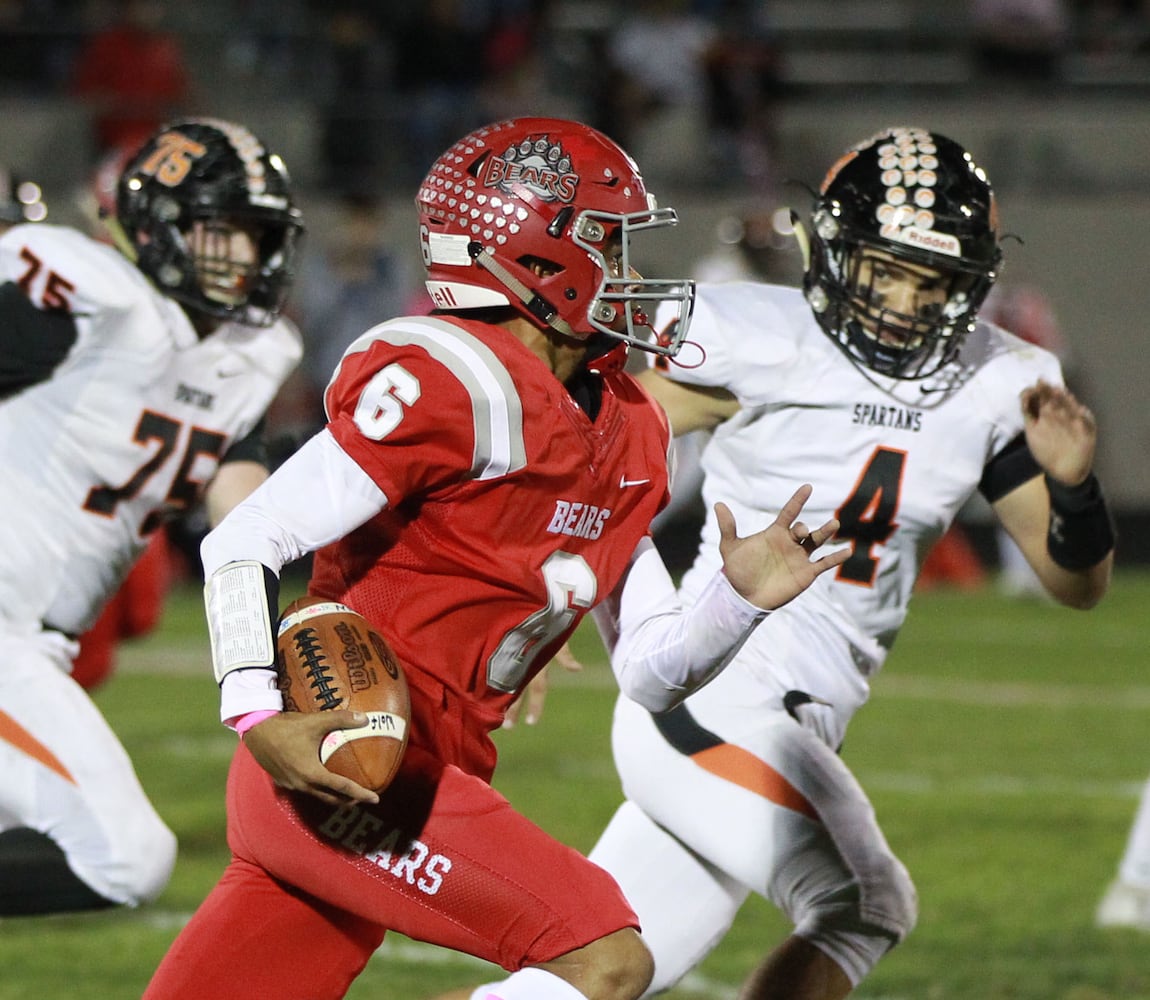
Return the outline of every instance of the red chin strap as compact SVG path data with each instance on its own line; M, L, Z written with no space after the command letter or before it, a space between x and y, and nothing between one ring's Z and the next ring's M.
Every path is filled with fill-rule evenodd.
M630 346L624 342L620 342L606 353L588 362L586 367L589 372L604 377L622 372L625 368Z

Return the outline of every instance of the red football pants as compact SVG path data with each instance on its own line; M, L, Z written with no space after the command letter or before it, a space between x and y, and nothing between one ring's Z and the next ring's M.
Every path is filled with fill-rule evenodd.
M145 1000L231 1000L236 997L274 996L279 1000L323 1000L340 998L389 930L481 957L510 970L545 962L638 922L611 876L572 849L562 845L513 810L508 802L486 783L409 745L402 770L376 807L331 807L307 797L281 792L241 744L228 779L228 840L234 857L223 877L169 950L145 994Z

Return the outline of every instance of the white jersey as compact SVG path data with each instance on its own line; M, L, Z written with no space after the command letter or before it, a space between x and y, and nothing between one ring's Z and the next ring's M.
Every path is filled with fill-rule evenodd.
M654 716L622 697L617 701L612 735L615 760L626 799L589 856L615 877L639 917L657 968L650 992L667 989L704 956L730 925L748 893L757 892L777 905L802 937L831 958L855 985L916 920L915 890L906 869L889 848L864 791L836 752L903 622L921 562L979 485L996 499L1036 474L1039 468L1017 441L1023 430L1019 393L1038 379L1062 383L1056 358L988 324L979 323L946 373L926 381L899 381L858 368L819 327L799 289L757 284L701 285L687 343L665 373L675 381L725 388L738 399L742 409L717 428L701 454L707 510L720 499L732 509L742 536L766 526L800 483L814 485L802 519L810 527L836 516L842 523L835 542L852 546L851 558L760 624L724 671L670 712ZM717 525L709 512L696 562L683 578L681 593L689 603L720 563Z
M284 320L262 330L228 322L201 341L178 303L160 294L136 267L113 249L69 228L41 225L15 227L0 238L0 284L15 283L40 307L66 308L76 321L76 341L50 378L0 401L0 550L4 551L5 571L0 576L0 616L33 629L41 623L67 633L82 633L120 582L159 522L189 508L202 494L228 448L252 430L302 355L299 333Z
M919 381L890 379L861 370L821 331L800 289L745 282L700 286L687 344L664 374L678 382L726 388L743 408L717 429L701 454L708 514L698 558L683 580L683 593L689 601L720 567L719 534L711 507L719 499L731 508L744 535L768 526L783 501L804 481L814 486L802 520L812 526L837 516L842 524L835 541L852 545L852 557L834 572L821 575L798 601L874 645L880 661L901 627L922 561L979 485L987 464L1023 431L1019 393L1040 378L1062 385L1061 370L1055 356L981 321L965 341L957 364L935 378Z

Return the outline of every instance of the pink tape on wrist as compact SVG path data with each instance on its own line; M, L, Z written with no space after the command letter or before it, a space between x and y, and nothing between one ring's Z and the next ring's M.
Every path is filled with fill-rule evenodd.
M264 720L280 713L274 710L257 710L245 714L239 717L235 722L233 727L239 737L243 737L246 732L256 725Z

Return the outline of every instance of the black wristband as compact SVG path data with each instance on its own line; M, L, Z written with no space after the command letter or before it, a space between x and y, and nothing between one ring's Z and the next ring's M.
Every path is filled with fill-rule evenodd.
M1050 500L1050 518L1047 537L1047 547L1052 560L1062 568L1073 571L1083 570L1099 564L1115 547L1115 530L1100 484L1092 473L1082 484L1070 487L1053 479L1048 475L1044 477Z

